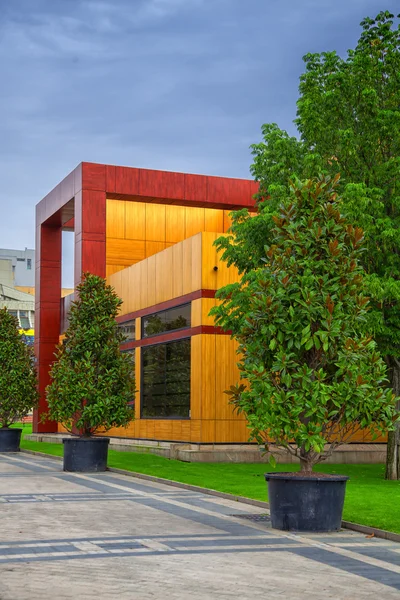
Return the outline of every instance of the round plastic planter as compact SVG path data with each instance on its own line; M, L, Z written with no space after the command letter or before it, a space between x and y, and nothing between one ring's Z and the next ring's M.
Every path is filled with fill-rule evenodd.
M107 467L108 446L110 439L105 437L81 438L77 437L63 438L64 450L63 470L70 472L98 472L105 471Z
M290 473L266 473L265 478L268 483L269 502L272 527L283 531L312 532L331 532L340 530L342 518L346 482L349 478L345 476L308 476L294 475Z
M0 453L5 452L19 452L20 448L20 441L22 429L18 428L0 428Z

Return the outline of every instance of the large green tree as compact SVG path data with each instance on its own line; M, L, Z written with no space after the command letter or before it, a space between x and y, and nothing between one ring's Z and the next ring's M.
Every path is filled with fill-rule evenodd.
M283 199L271 230L271 242L264 250L263 264L242 275L239 291L232 297L229 287L218 291L222 302L213 310L218 324L225 328L234 327L240 357L239 366L244 384L230 388L234 405L247 416L252 438L263 444L270 441L299 458L302 472L309 472L363 426L380 431L392 428L395 414L393 392L386 388L386 366L376 349L376 344L363 330L368 300L364 294L363 271L359 263L364 238L362 230L349 224L341 214L342 201L336 192L338 176L332 181L329 177L292 184L292 190ZM244 305L246 309L243 319L236 311Z
M262 127L263 141L252 147L254 158L252 173L260 185L257 216L251 218L245 210L235 214L230 236L217 242L229 264L235 264L242 274L260 266L265 244L269 243L273 216L280 200L287 193L290 179L306 179L318 172L332 175L341 174L339 191L343 199L343 210L348 220L365 231L365 250L362 260L366 275L366 284L371 300L367 326L373 333L388 366L391 385L396 396L400 395L400 26L390 12L386 11L378 14L375 19L367 18L361 22L362 32L356 47L343 58L334 51L304 56L305 72L301 75L296 123L299 135L294 138L275 124L267 124ZM398 427L389 437L388 449L387 478L400 478L400 435Z

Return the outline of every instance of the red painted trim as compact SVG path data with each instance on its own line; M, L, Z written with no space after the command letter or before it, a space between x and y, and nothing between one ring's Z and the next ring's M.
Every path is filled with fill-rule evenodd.
M64 231L69 230L74 231L75 224L74 223L74 217L73 217L68 220L68 221L64 223L63 228Z
M201 332L199 332L203 334L224 335L231 335L233 331L229 330L226 331L221 328L222 327L206 325L201 325Z
M52 218L81 191L107 192L107 198L193 206L220 208L231 210L243 208L255 209L254 195L259 191L259 184L251 180L161 171L83 162L57 185L36 207L37 225L42 224ZM64 222L68 220L74 215L70 215Z
M225 331L218 327L201 325L192 328L182 329L145 338L138 340L125 343L120 346L121 350L125 350L153 345L183 339L201 334L216 335L230 335L231 331Z
M123 323L137 318L146 316L153 313L158 312L179 306L201 298L214 298L217 290L201 289L196 291L170 300L123 315L120 316L116 319L118 323Z

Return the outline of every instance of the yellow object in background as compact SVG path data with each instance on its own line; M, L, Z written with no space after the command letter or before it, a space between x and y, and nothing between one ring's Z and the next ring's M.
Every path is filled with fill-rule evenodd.
M26 336L33 337L34 335L34 329L19 329L19 333Z

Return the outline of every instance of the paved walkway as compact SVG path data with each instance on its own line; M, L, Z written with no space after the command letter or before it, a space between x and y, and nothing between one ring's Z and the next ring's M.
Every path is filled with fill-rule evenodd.
M333 599L400 598L400 545L347 531L336 534L303 536L273 531L260 508L114 473L83 475L62 473L60 461L22 454L0 455L0 600L85 600L232 599Z

